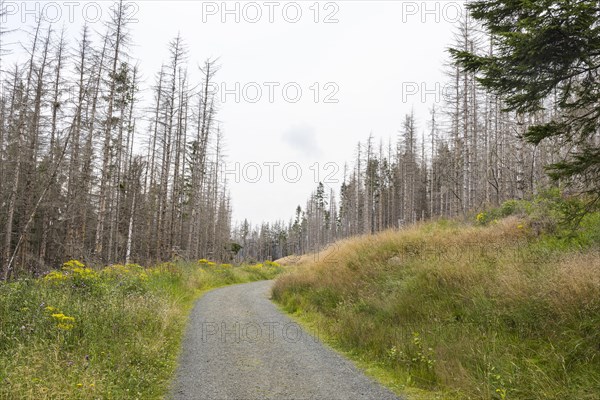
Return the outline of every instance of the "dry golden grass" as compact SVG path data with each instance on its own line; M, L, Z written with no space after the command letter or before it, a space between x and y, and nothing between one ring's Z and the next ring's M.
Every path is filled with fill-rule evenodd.
M549 280L548 288L546 294L557 308L573 308L581 306L589 306L600 301L600 252L594 251L589 253L568 255L558 262Z
M442 397L457 390L465 398L500 399L593 398L600 390L600 349L597 345L600 333L600 252L589 250L581 252L540 238L526 220L510 217L484 227L447 223L430 223L411 227L401 231L389 231L339 242L319 254L306 257L294 273L281 276L275 284L273 295L285 308L325 327L324 333L334 338L338 348L383 367L395 380L394 386L443 390ZM419 340L413 338L414 332L419 332Z

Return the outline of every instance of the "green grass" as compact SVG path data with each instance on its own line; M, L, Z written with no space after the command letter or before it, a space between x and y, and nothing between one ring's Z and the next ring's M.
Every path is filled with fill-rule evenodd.
M187 317L195 300L206 290L225 285L273 278L284 269L272 263L236 267L225 264L216 264L201 260L197 263L165 263L149 269L134 265L108 267L99 271L86 268L76 261L69 262L59 271L55 271L40 279L32 279L0 284L0 399L160 399L166 394L174 372Z
M310 263L278 279L274 289L274 297L284 309L306 324L317 328L320 336L394 390L415 399L441 398L500 399L598 399L600 386L600 213L587 213L575 231L562 225L560 215L541 211L559 200L544 200L514 207L505 205L504 214L484 219L478 215L470 225L452 221L431 222L400 232L392 231L342 242L331 261Z

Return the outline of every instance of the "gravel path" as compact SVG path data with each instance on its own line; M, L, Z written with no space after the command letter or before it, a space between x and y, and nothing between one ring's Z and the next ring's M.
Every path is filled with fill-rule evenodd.
M177 400L210 399L321 399L328 400L372 399L376 400L399 399L395 395L358 371L350 362L320 343L313 334L307 332L277 309L269 299L272 282L265 281L226 287L209 292L197 302L191 314L178 369L171 393L171 398Z

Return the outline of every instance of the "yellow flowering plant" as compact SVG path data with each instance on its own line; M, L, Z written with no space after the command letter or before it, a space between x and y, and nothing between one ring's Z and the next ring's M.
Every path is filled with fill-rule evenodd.
M68 271L72 271L76 269L86 268L85 267L85 265L79 261L77 260L69 260L63 264L62 269Z
M52 314L51 317L55 320L56 324L56 327L61 330L68 331L73 329L75 325L75 318L73 317L67 316L62 313L55 313L57 314Z
M62 312L56 308L51 306L46 306L45 310L51 319L54 323L56 328L63 331L68 331L72 330L75 326L75 318L71 316L66 315Z
M52 271L43 277L43 281L47 283L54 284L61 283L67 280L67 275L60 271Z
M484 225L486 222L487 217L486 213L482 212L481 212L477 214L476 219L477 223Z
M71 260L63 263L61 270L54 270L45 275L43 279L44 282L53 285L68 285L72 288L92 288L98 285L100 278L99 274L95 271L85 266L84 264L77 260Z

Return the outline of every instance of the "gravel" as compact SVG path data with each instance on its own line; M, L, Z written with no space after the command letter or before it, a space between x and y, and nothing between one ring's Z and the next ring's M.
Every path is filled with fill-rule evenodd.
M269 299L272 280L219 288L206 294L196 304L191 315L175 380L169 397L175 400L212 399L344 399L374 399L378 400L399 399L396 395L361 373L353 364L318 341L318 332L308 332L279 311Z

